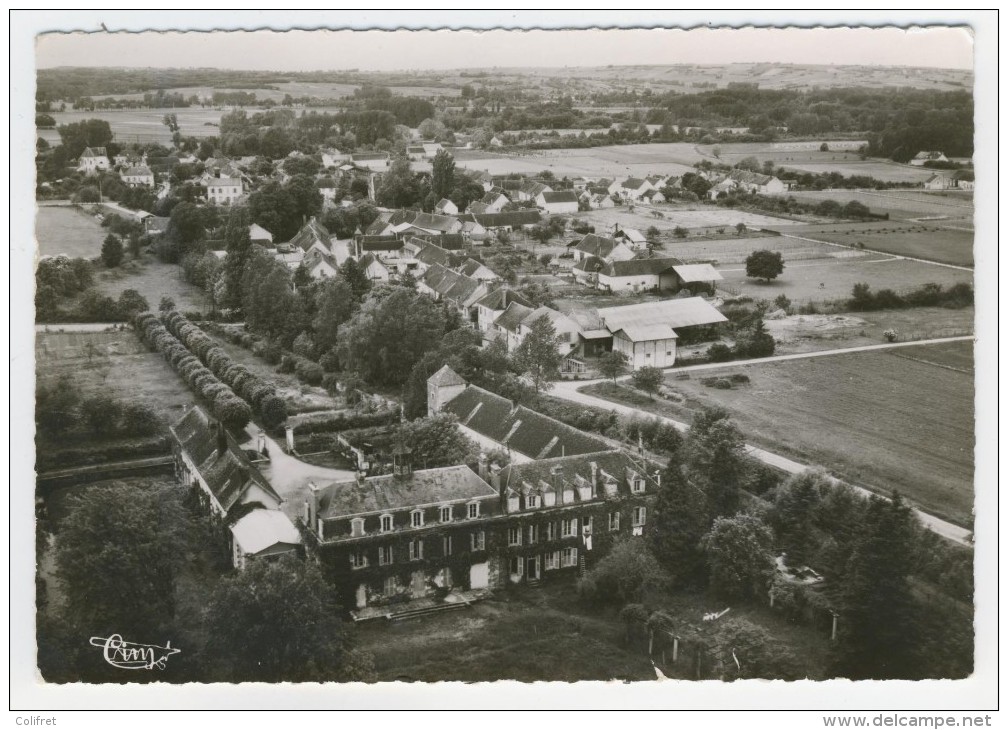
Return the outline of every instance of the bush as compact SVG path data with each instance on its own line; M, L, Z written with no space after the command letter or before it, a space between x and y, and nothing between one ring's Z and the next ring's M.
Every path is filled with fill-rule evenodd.
M95 434L105 436L117 433L120 418L122 414L122 406L120 402L110 396L103 394L84 399L80 405L82 417L87 427Z
M325 372L330 373L338 372L340 368L339 358L335 348L332 348L321 356L319 362Z
M301 332L295 339L293 343L292 349L295 354L303 358L310 360L315 360L316 356L316 349L315 344L310 335L306 332Z
M307 384L313 386L322 384L324 372L322 366L310 360L302 359L297 362L295 369L298 379Z
M784 294L779 294L774 300L774 304L777 308L785 311L786 312L790 311L792 303L790 299Z
M122 413L122 430L130 435L148 436L160 431L162 427L160 420L152 408L141 404L130 403L124 406Z
M713 387L719 389L732 389L732 383L729 379L725 378L716 378L713 383Z
M292 355L284 354L279 362L278 372L284 374L289 374L294 373L297 366L297 359Z
M357 428L391 425L400 422L400 411L398 407L371 413L342 413L311 420L298 426L296 430L299 435L326 432L337 432Z
M745 384L749 384L750 380L749 376L742 374L733 374L729 376L730 380L734 383Z
M251 410L248 404L233 394L221 393L213 400L213 413L227 428L238 431L244 428L251 419Z
M278 427L286 421L287 415L287 411L286 402L281 398L275 394L266 396L262 401L259 409L262 419L262 425L267 429L273 429Z
M712 362L723 362L731 360L733 356L732 349L723 343L715 343L709 347L706 354L708 359Z

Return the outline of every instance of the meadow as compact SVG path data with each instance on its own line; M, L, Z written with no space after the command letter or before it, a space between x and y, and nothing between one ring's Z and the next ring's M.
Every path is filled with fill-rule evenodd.
M670 374L665 385L685 398L684 407L656 399L650 409L673 418L688 419L698 408L717 405L726 408L749 442L824 467L845 480L884 494L897 489L921 508L962 525L970 525L973 500L974 392L971 343L959 342L742 366L728 365L703 375L745 374L751 383L726 390L705 387L697 376L682 380Z
M942 227L935 222L903 223L886 221L862 223L827 224L787 229L788 234L853 246L861 244L868 249L960 266L973 266L974 235L972 231L949 227Z
M677 226L692 230L725 228L726 232L732 232L739 222L751 228L767 227L777 229L782 227L803 224L786 219L734 209L693 204L686 206L662 205L653 207L664 216L660 220L651 215L651 208L635 206L633 213L626 207L600 209L578 213L576 217L585 220L596 227L596 232L602 234L604 230L611 230L613 225L618 223L622 227L635 228L643 232L653 225L662 231L672 232Z
M968 230L973 230L973 199L971 193L957 192L928 192L907 190L863 191L830 190L826 191L800 191L787 194L799 201L812 202L831 200L844 204L850 201L856 201L865 205L874 213L880 215L888 214L890 220L907 221L927 221L941 227L956 227Z
M718 287L733 294L772 300L783 293L795 303L819 302L850 297L852 288L857 283L867 283L872 290L889 289L900 292L933 282L947 287L957 283L973 283L972 272L953 269L920 262L872 254L853 252L840 252L824 258L801 260L789 263L788 254L784 252L785 270L778 278L768 283L746 277L744 264L730 264L717 267L724 279ZM769 250L780 250L770 244Z
M72 258L93 258L99 256L106 232L92 216L80 209L69 206L56 206L44 205L37 208L36 214L35 237L39 256L64 254Z

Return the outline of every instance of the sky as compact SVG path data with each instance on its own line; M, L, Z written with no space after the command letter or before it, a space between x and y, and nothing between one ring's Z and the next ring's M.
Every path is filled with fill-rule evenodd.
M197 33L164 32L60 33L39 35L36 42L38 68L65 66L192 67L289 71L357 69L375 71L532 66L547 67L624 65L715 64L738 62L771 62L809 64L907 66L973 69L973 45L970 30L963 28L726 28L698 28L690 30L670 29L431 31L276 31ZM244 27L268 27L266 18L252 18ZM95 27L94 19L77 27Z

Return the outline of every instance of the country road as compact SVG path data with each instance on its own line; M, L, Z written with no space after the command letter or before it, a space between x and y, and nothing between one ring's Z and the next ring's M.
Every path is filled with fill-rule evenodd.
M688 429L688 424L632 407L580 392L579 388L607 380L598 379L587 381L562 381L555 383L550 395L572 402L613 411L625 415L643 415L656 417L682 431ZM724 367L736 367L747 364L754 364L894 348L915 345L927 345L974 339L970 337L955 337L902 343L894 343L772 357L754 360L733 361L728 363L715 363L667 369L668 374ZM970 530L951 523L931 514L915 509L915 513L925 527L953 542L972 547ZM816 465L804 464L772 452L747 444L746 449L749 454L762 462L790 474L800 473ZM866 488L830 476L837 483L845 483L862 494L875 494Z

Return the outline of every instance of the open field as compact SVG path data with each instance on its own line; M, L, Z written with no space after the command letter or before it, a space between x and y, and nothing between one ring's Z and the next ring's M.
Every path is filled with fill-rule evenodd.
M860 202L877 214L889 214L890 220L907 221L928 221L936 227L957 227L973 230L973 194L966 192L929 192L905 190L880 191L846 190L802 191L787 194L799 201L814 201L833 200L843 204L852 201Z
M808 163L793 164L789 162L777 163L788 169L815 174L821 174L836 172L846 177L857 176L868 176L884 182L903 183L922 183L929 178L935 171L877 159L870 159L863 161L857 160Z
M643 232L653 225L662 231L669 232L679 226L689 229L707 229L723 227L729 232L740 222L749 227L758 228L766 227L779 228L803 223L781 218L715 206L698 206L694 204L690 206L659 205L653 207L664 215L664 219L656 219L650 212L650 208L635 206L634 211L630 212L627 207L620 207L580 212L576 216L596 227L596 233L603 235L617 223L622 227L636 228Z
M64 254L73 258L94 258L100 255L102 243L106 232L94 218L82 210L67 206L39 206L36 213L35 234L39 256Z
M85 397L100 394L109 394L122 399L147 405L154 409L166 424L174 423L197 399L161 355L149 351L131 330L124 329L110 332L36 332L35 347L37 379L42 382L52 381L64 374L72 376ZM89 355L88 345L96 349Z
M937 222L911 223L882 222L827 224L789 228L786 234L833 242L850 246L861 244L866 248L906 256L962 266L973 266L974 232L960 229L938 227Z
M176 114L182 136L209 137L219 134L219 123L224 111L219 109L191 107L180 108L122 110L97 110L93 112L72 111L51 113L58 126L88 119L103 119L108 121L117 143L122 144L134 142L159 142L170 145L172 134L162 121L165 114ZM38 130L38 135L52 144L59 144L60 138L57 129Z
M625 640L625 626L612 610L590 611L578 601L573 581L559 581L536 588L503 592L461 611L432 615L416 620L393 623L375 622L359 625L355 638L359 647L373 654L378 681L489 681L511 679L526 682L596 680L654 681L656 674L647 655L647 641L640 638L628 645ZM733 606L732 616L742 617L767 630L781 646L799 656L800 671L812 679L823 679L829 638L807 626L791 624L762 606ZM700 617L714 606L703 596L679 592L657 600L655 605L683 624L701 624ZM683 655L677 664L666 663L662 671L671 678L692 679L692 665Z
M726 390L705 387L697 378L682 380L670 375L665 385L685 397L685 408L655 399L652 409L670 417L688 421L696 408L723 405L751 443L824 467L850 482L882 492L898 490L926 511L964 525L970 524L973 503L974 389L972 373L963 366L972 362L971 343L950 343L930 355L931 346L847 354L821 358L725 368L708 373L722 376L735 372L746 374L752 382ZM955 361L957 370L939 366Z
M786 267L788 261L799 261L807 259L823 259L842 251L824 244L787 237L769 236L756 236L730 237L708 240L669 238L664 241L663 254L677 257L687 262L712 262L716 265L742 264L748 255L757 250L767 249L781 252L784 257Z
M520 173L537 173L547 169L559 177L624 178L632 176L639 177L654 174L670 174L681 175L692 170L692 165L702 157L696 153L692 144L684 143L647 144L608 146L583 149L567 148L544 150L522 155L512 154L505 156L497 154L458 160L458 167L497 174Z
M725 280L719 283L720 288L733 294L771 300L783 293L796 304L812 301L824 301L850 297L853 284L865 282L875 291L886 288L899 292L918 287L926 283L937 283L947 286L962 282L973 284L973 273L919 262L876 255L871 255L805 260L790 264L785 252L785 269L779 278L768 283L746 277L744 265L736 264L722 265L719 270ZM771 250L778 250L773 246L766 246Z
M140 261L135 261L127 257L124 263L115 269L106 269L99 264L95 279L96 288L102 293L117 299L124 289L135 289L146 298L152 310L157 310L161 298L165 296L172 298L179 310L186 311L196 310L208 311L212 303L206 293L183 279L180 266L161 262L150 253L142 253Z

